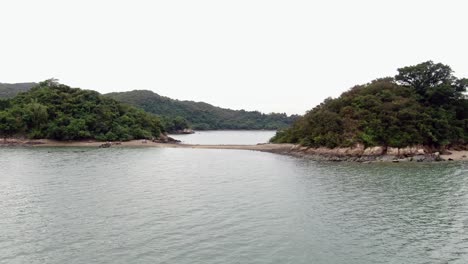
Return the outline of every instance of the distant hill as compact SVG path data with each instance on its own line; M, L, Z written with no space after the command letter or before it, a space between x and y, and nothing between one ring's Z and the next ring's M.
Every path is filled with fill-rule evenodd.
M0 83L0 98L12 98L18 94L19 93L28 91L37 84L32 82L30 83L15 83L11 84L7 83Z
M104 95L116 100L136 106L141 108L148 112L163 116L187 120L193 129L200 130L233 129L275 129L284 128L293 123L298 116L289 116L284 113L274 113L266 114L256 111L234 110L217 107L207 103L201 102L175 100L167 97L161 96L149 90L135 90L127 92L111 93Z

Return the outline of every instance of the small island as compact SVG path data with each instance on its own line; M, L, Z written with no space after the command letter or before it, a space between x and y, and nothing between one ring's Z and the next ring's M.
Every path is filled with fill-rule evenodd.
M336 99L330 98L308 112L289 128L278 132L271 142L276 143L289 143L298 145L297 152L312 155L323 155L328 156L332 159L354 159L363 156L379 157L388 156L402 158L411 158L417 156L431 155L430 160L439 159L439 154L449 154L451 150L456 151L467 150L468 134L468 100L466 94L468 79L455 77L450 66L429 61L417 65L400 68L396 76L378 79L364 85L357 85Z
M94 91L73 88L59 83L54 80L48 80L43 82L26 92L20 93L10 100L0 100L0 134L5 140L9 137L16 137L32 139L49 139L61 141L93 140L102 141L126 141L136 139L150 139L159 138L166 130L160 118L154 115L147 113L140 109L119 102L113 99L105 97Z

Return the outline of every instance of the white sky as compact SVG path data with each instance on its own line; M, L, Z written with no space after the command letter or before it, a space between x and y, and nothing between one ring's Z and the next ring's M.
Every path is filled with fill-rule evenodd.
M16 82L39 81L53 77L70 86L96 90L102 93L138 89L148 89L172 98L202 101L227 108L294 113L302 114L329 96L335 97L356 84L362 84L378 77L394 76L398 67L416 64L428 60L450 64L458 77L468 77L468 1L464 0L394 0L312 1L200 0L130 1L0 0L0 82Z

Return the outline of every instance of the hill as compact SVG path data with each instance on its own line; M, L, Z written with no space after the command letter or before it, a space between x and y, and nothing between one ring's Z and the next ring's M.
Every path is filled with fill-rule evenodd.
M278 113L264 114L257 111L234 110L217 107L203 102L184 101L176 100L167 97L161 96L151 91L145 90L134 90L134 91L115 93L111 93L104 95L116 100L136 106L141 108L148 112L163 116L175 118L181 121L186 119L193 129L200 130L233 129L269 129L273 130L286 127L291 124L299 116L288 116L283 113Z
M61 140L70 140L91 139L112 141L117 140L126 140L159 137L164 128L159 118L134 107L123 104L107 97L102 96L98 92L73 88L58 83L53 80L49 80L40 83L27 92L18 94L15 98L0 101L0 135L4 137L17 136L25 136L29 138L43 138Z
M379 79L367 84L356 86L335 99L329 98L300 118L288 129L278 132L271 141L277 143L298 143L305 146L316 147L348 147L360 144L371 146L403 147L417 145L422 145L436 148L465 145L468 141L468 101L465 93L468 86L468 79L457 79L449 66L429 61L416 65L398 69L399 74L392 78Z
M12 84L4 83L0 83L0 98L12 98L21 92L25 92L28 91L37 84L35 83L16 83Z

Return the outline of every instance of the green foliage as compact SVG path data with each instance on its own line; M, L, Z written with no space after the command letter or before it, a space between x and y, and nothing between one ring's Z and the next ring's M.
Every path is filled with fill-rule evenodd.
M414 66L410 66L398 69L399 74L395 76L395 79L402 85L413 88L420 96L420 101L425 104L439 106L446 106L459 100L464 97L463 92L465 92L468 86L468 79L459 79L453 76L453 71L449 66L439 63L435 64L431 60Z
M163 119L165 126L169 131L178 130L189 127L198 130L237 129L267 129L274 130L280 128L284 128L293 123L298 116L288 116L283 113L278 113L264 114L257 111L234 110L217 107L203 102L183 101L175 100L155 94L151 91L141 90L126 92L105 94L109 97L141 108L148 112L156 114L165 117Z
M163 124L166 130L171 132L184 130L185 129L189 128L190 126L188 122L185 118L178 116L174 118L173 118L165 116L161 118L163 119L162 120Z
M51 80L47 80L39 84L26 93L21 93L11 99L0 104L0 134L6 137L14 135L23 135L32 138L45 138L63 140L95 139L100 140L126 140L158 137L164 129L159 118L144 111L118 102L112 99L101 96L98 92L71 88Z
M233 110L216 107L206 103L201 102L183 101L175 100L165 97L160 96L150 91L141 90L128 92L107 94L106 96L110 97L122 102L127 103L159 116L166 131L172 132L189 128L200 130L227 129L269 129L274 130L280 128L284 128L292 124L294 120L299 117L295 115L291 116L277 113L265 114L255 111ZM0 83L0 98L6 99L11 98L20 93L28 91L37 84L33 83L5 84ZM7 101L5 100L0 100L0 110L2 110Z
M322 146L331 147L341 146L346 147L360 143L370 147L378 145L396 147L403 147L420 144L437 147L455 144L466 144L468 140L468 100L464 94L468 86L468 80L455 78L449 66L434 63L430 61L424 63L399 69L399 74L394 78L379 79L365 85L356 86L344 93L337 99L327 99L321 104L310 111L303 117L297 120L290 128L278 132L271 141L278 143L294 143L316 147Z
M20 128L21 124L18 121L10 111L0 111L0 135L1 135L5 138L15 134Z

